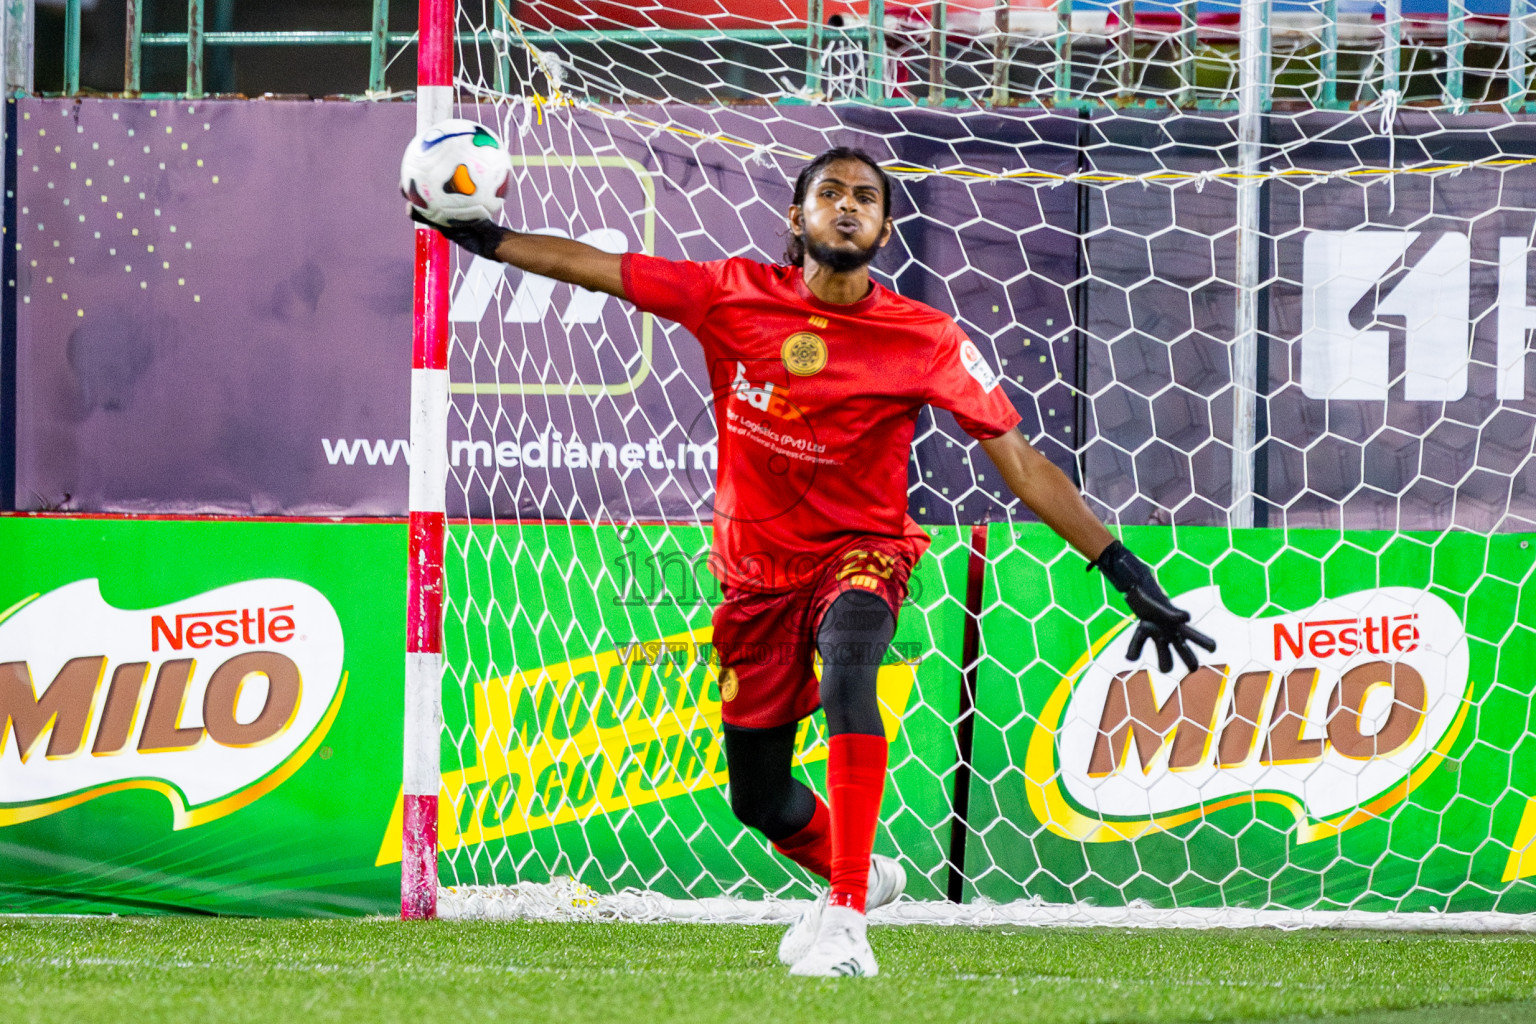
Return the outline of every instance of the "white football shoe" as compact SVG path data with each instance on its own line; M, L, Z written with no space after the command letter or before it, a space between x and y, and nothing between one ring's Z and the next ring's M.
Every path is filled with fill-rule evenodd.
M820 929L812 946L789 971L792 976L815 977L868 977L878 975L878 967L867 939L867 920L865 915L846 907L828 906L822 912Z
M824 890L819 898L797 918L781 939L777 955L781 963L792 967L803 957L815 941L819 930L821 918L827 903L828 893ZM877 854L871 856L870 872L866 900L866 911L891 903L903 892L906 884L906 872L899 862L889 857Z

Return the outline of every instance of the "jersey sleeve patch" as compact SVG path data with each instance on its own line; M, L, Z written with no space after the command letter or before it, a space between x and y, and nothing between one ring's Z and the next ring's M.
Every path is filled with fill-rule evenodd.
M959 358L963 367L985 392L990 392L1000 384L1000 378L986 361L977 346L970 339L963 339L958 349Z

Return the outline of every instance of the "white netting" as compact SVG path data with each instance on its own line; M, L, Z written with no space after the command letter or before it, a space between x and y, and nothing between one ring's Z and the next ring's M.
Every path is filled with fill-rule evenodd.
M910 512L934 534L881 679L893 765L876 849L902 858L912 880L892 919L996 922L1513 927L1532 900L1528 669L1536 627L1517 597L1531 567L1533 405L1526 399L1527 258L1536 221L1536 128L1523 117L1524 25L1453 11L1437 21L1347 4L1258 5L1267 55L1255 105L1240 111L1237 6L1027 6L886 4L876 31L866 8L827 4L818 19L768 2L689 14L669 7L462 2L458 113L496 126L514 157L507 224L675 258L779 257L791 182L808 158L834 144L861 146L894 172L897 236L874 266L880 280L955 317L1001 375L1026 431L1221 642L1220 668L1184 677L1120 673L1122 605L1016 503L949 414L922 414L910 472ZM610 299L464 257L454 275L450 511L473 519L450 536L443 857L444 915L778 918L810 881L729 815L708 615L719 591L705 569L714 467L712 380L691 336ZM806 778L819 784L826 749L814 722L799 745ZM988 523L979 602L967 595L976 523ZM967 608L980 618L977 657L966 656Z
M1370 912L1262 910L1238 908L1199 908L1157 909L1137 900L1120 907L1049 904L1037 899L998 904L982 898L963 905L902 900L870 911L870 922L877 925L918 924L981 927L1010 926L1154 928L1268 928L1287 930L1308 928L1355 929L1409 932L1506 933L1536 931L1536 918L1523 914L1479 912L1374 913ZM679 922L713 924L791 924L810 904L809 900L714 898L680 899L642 891L603 893L565 877L551 882L444 889L439 894L438 915L445 920L619 921L637 923Z

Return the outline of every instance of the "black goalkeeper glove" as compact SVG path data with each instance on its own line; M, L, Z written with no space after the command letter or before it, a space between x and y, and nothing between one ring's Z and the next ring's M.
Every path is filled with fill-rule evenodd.
M1117 540L1112 542L1088 568L1098 568L1106 579L1124 595L1127 604L1139 620L1127 651L1129 660L1138 659L1149 638L1157 646L1159 670L1165 673L1172 669L1175 649L1191 673L1198 669L1199 662L1189 645L1193 643L1213 653L1217 647L1215 641L1188 625L1190 614L1175 606L1158 583L1151 569L1122 543Z
M488 219L440 224L425 217L416 206L410 205L410 216L412 220L436 230L449 240L474 254L490 260L496 260L495 253L501 242L510 232Z

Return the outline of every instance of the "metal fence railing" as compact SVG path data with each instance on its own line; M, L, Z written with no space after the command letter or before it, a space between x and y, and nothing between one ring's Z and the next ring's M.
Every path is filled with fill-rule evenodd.
M806 21L749 29L710 30L643 26L541 31L508 25L506 4L493 4L495 23L459 33L458 46L485 48L499 88L511 88L528 46L568 56L571 66L624 59L626 52L660 53L710 47L751 70L799 78L800 86L774 98L787 103L814 97L893 105L1008 105L1068 108L1115 106L1235 107L1240 13L1238 0L1058 0L1051 6L1022 8L1003 0L976 24L976 5L923 0L904 7L868 0L868 17L847 25L824 17L822 0L808 0ZM1531 105L1533 0L1261 0L1264 40L1264 105L1296 103L1324 110L1382 102L1422 104L1462 110L1484 106L1523 111ZM123 94L140 96L147 49L185 49L185 90L170 94L194 99L205 95L205 62L210 48L348 46L369 47L368 95L383 95L391 53L415 46L416 34L389 31L388 0L373 0L371 24L356 30L204 31L205 0L188 0L186 31L145 32L144 0L127 0ZM63 95L80 93L81 1L65 0ZM709 98L726 86L704 82L690 99Z

